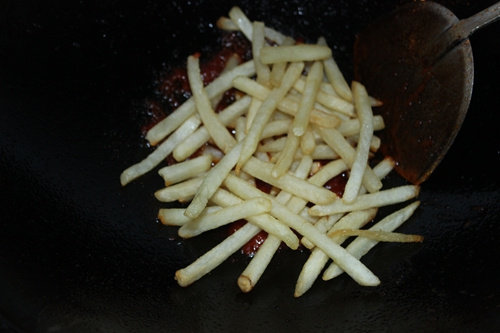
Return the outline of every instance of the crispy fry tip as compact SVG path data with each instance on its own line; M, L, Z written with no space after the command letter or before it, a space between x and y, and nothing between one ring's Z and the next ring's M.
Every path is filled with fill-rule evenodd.
M249 277L242 275L240 275L237 281L239 287L242 292L246 293L250 292L253 288L253 286L251 281Z
M181 287L185 287L189 286L192 282L188 281L186 281L183 275L183 270L181 269L179 270L177 270L175 274L175 279Z

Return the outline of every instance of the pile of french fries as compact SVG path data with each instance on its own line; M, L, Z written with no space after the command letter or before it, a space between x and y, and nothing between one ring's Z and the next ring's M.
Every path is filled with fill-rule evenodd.
M154 169L171 154L177 163L161 168L158 172L165 182L165 187L154 194L160 202L189 202L186 208L159 209L159 219L166 225L179 227L178 234L185 239L242 219L249 222L186 267L178 270L174 275L180 286L187 286L204 276L237 251L262 230L269 234L237 281L242 292L253 290L281 243L294 250L300 247L312 251L296 282L295 297L303 295L323 271L323 280L329 280L345 272L362 286L377 286L381 281L359 259L379 242L421 242L422 236L394 233L395 229L408 219L420 203L416 201L376 222L368 229L362 228L374 220L379 207L406 201L417 197L420 189L412 184L383 190L381 181L393 168L394 162L388 157L372 168L368 162L380 145L380 139L372 133L384 128L383 118L373 115L372 108L381 105L380 101L370 97L362 83L354 82L349 86L340 71L324 38L319 38L317 44L301 44L258 21L251 22L238 6L230 9L229 16L218 19L217 26L224 30L241 31L252 43L253 60L240 64L230 62L218 78L204 87L200 73L199 54L187 57L187 70L192 97L148 132L146 138L156 148L147 158L125 170L121 175L122 186ZM349 175L342 198L324 187L326 182L345 171ZM218 114L213 110L223 93L232 88L239 90L237 100ZM263 192L256 185L257 179L273 186L270 193ZM346 247L340 246L348 237L357 237ZM195 155L208 142L210 147Z

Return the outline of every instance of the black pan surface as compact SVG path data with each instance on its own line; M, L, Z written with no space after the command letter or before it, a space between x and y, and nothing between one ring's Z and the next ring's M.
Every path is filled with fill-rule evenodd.
M423 244L380 244L362 260L383 280L378 288L361 287L345 276L329 282L318 281L304 297L293 299L294 283L308 253L280 251L254 291L247 295L240 292L235 281L249 259L238 254L189 288L179 288L173 278L175 270L188 264L222 239L217 231L206 238L180 242L173 229L160 226L155 219L159 205L152 194L162 183L154 172L121 189L118 176L123 169L146 156L149 151L138 133L145 98L150 97L155 77L164 67L181 65L188 54L205 49L216 40L215 18L228 13L233 1L0 1L0 262L0 332L145 332L280 331L489 332L499 331L498 248L500 201L499 84L499 24L488 27L471 38L475 64L474 93L465 123L447 157L421 189L422 204L415 216L399 230L426 236ZM262 20L280 30L312 41L323 33L330 42L341 68L352 78L352 47L355 33L373 19L393 9L400 1L236 1L252 19ZM456 1L440 1L463 19L495 1Z

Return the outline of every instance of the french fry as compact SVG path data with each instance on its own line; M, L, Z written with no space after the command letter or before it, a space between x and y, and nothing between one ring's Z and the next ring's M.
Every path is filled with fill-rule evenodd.
M249 41L252 41L253 29L252 23L240 8L236 6L235 6L230 9L229 13L229 17L232 21L239 29L245 36Z
M256 150L260 137L265 126L278 104L283 98L291 87L296 79L299 77L304 66L304 63L294 63L289 66L284 76L282 85L278 88L272 91L267 98L262 104L254 119L245 139L242 141L243 145L241 152L240 158L236 167L237 172L243 166Z
M299 297L305 293L312 285L319 275L329 259L327 255L318 248L315 248L304 265L299 275L296 285L294 296ZM336 230L347 226L351 228L359 228L372 220L376 213L377 209L368 209L370 210L349 213L339 220L332 228ZM331 235L327 235L331 238L338 244L342 244L348 237L337 237L333 238Z
M242 77L237 77L233 82L234 87L252 96L261 100L265 100L270 94L270 90L265 87L260 85L255 81ZM330 113L323 112L315 108L311 111L310 118L310 122L325 128L334 128L339 125L340 121L338 117ZM278 110L295 117L299 107L299 103L289 98L285 97L277 106Z
M351 167L354 162L355 155L355 151L353 147L349 145L349 144L340 132L335 129L326 130L325 128L317 127L318 131L326 143L337 153L338 153L348 166ZM366 189L370 192L376 192L382 187L382 183L380 181L373 172L373 170L368 166L366 166L362 182Z
M242 272L238 278L237 283L239 287L242 291L246 293L251 291L255 286L264 272L281 243L279 239L275 237L268 236L264 242L259 248L257 252L250 262L246 269Z
M409 242L423 242L423 236L419 235L409 234L405 234L393 232L376 230L367 230L345 229L340 229L329 233L329 237L344 237L357 236L373 240L380 242L400 242L404 243Z
M253 30L252 23L243 12L239 7L235 6L230 10L229 15L233 24L239 28L247 38L248 40L252 41ZM286 37L286 36L275 30L267 27L265 27L265 36L272 41L278 44L282 44Z
M121 185L124 186L133 180L145 174L150 171L164 160L173 150L178 144L195 131L200 124L200 120L196 117L193 116L188 119L166 140L144 159L140 162L124 170L120 176Z
M227 17L222 16L217 20L216 25L219 29L229 31L238 31L239 29L237 25L233 23L233 21Z
M251 216L247 218L248 222L252 223L268 233L279 239L292 249L297 249L299 243L298 238L292 230L287 226L280 222L269 214L263 214L261 215ZM231 205L235 205L243 203L243 200L231 193L223 189L218 189L211 199L211 201L220 206L225 207Z
M241 141L229 151L207 174L204 178L200 186L193 199L185 211L185 215L191 218L195 218L200 215L203 210L206 206L210 198L217 190L231 170L236 164L241 153L242 146Z
M381 139L378 137L374 135L373 135L370 142L369 147L370 152L377 152L380 147L381 143ZM359 135L354 135L347 138L346 139L347 142L353 146L355 146L358 144L359 140Z
M235 129L235 137L237 142L241 142L244 138L246 135L246 124L247 122L246 117L240 117L236 120Z
M261 84L268 85L270 82L270 69L268 65L263 64L260 60L260 52L265 43L264 37L265 39L264 29L265 27L263 22L254 21L252 26L253 30L252 35L252 48L253 58L255 65L257 77L257 81Z
M286 138L285 146L281 152L277 161L274 165L271 172L272 176L276 178L280 177L286 173L290 167L295 157L296 152L299 145L300 138L296 136L290 132Z
M241 203L223 208L215 212L208 214L203 214L183 225L178 231L179 237L188 238L196 236L206 231L214 229L240 219L245 219L249 217L258 215L269 212L271 208L271 201L265 198L252 198Z
M314 203L318 202L329 203L335 201L338 197L332 192L322 187L313 184L289 174L285 174L278 178L273 177L271 172L272 168L269 164L252 157L243 167L243 171L263 181L301 198Z
M389 215L370 228L369 230L382 231L392 231L396 229L409 219L419 205L420 201L416 201ZM346 248L346 250L353 254L356 258L360 258L376 245L379 242L366 238L358 237L349 244ZM323 280L329 280L343 273L343 271L337 264L333 264L323 273Z
M273 235L269 235L259 249L246 268L241 274L237 281L240 288L243 292L250 292L257 283L270 262L275 253L279 247L281 242L278 238ZM298 178L302 179L306 178L312 165L312 159L308 157L304 157L301 161L294 174ZM291 196L289 193L282 191L276 196L276 201L282 204L286 204L289 200ZM296 214L300 208L295 206L286 205Z
M330 230L337 221L338 221L345 215L342 213L338 213L340 214L335 214L327 216L321 217L314 225L316 229L320 232L326 234L328 230ZM305 237L302 237L301 241L300 239L301 244L310 250L314 249L315 245Z
M350 89L344 77L335 61L333 57L329 57L328 59L324 60L324 64L326 75L328 79L339 96L343 98L348 101L352 101L352 94ZM326 40L322 37L318 40L318 44L321 45L327 46Z
M208 171L211 166L212 160L209 155L202 155L196 158L168 166L163 168L158 171L159 175L164 179L166 186L177 183L190 178L196 177L200 174Z
M332 161L322 167L319 171L309 178L309 182L318 186L322 186L329 180L338 175L347 169L347 165L344 161L339 159L339 160Z
M315 100L322 105L328 109L336 111L351 117L354 116L354 108L353 104L338 97L324 92L320 90L317 94ZM304 93L305 91L305 85L302 80L297 80L294 86L299 92Z
M341 98L337 93L333 87L329 82L322 82L320 86L320 92L323 94L328 95L320 98L325 98L330 99L328 98L334 97ZM299 78L296 82L294 86L294 88L298 90L298 91L302 91L303 90L305 85L305 81L303 78ZM383 103L375 98L371 96L369 97L370 101L370 105L373 107L378 107L383 105ZM343 99L345 102L350 103L350 101Z
M313 131L309 128L307 128L303 136L301 136L300 145L301 151L302 151L304 155L314 155L316 148L316 143ZM330 147L326 146L324 146L328 148ZM332 153L334 152L330 149Z
M334 243L325 235L320 233L316 228L307 221L298 215L291 212L285 207L281 205L272 198L271 199L273 202L271 212L272 215L284 222L304 236L310 239L316 246L320 248L339 264L355 281L362 285L369 286L374 286L380 283L379 279L365 266L360 262L356 260L345 251L345 249ZM245 182L230 174L226 179L224 183L233 193L245 199L258 196L267 196L256 188L250 186Z
M351 204L347 204L340 200L338 200L329 205L315 205L309 209L309 213L314 216L321 216L338 213L354 211L366 209L373 207L379 207L402 202L417 197L419 193L419 187L415 185L404 185L398 187L373 193L361 195Z
M292 126L292 133L296 136L302 136L305 132L308 126L310 114L317 96L322 78L323 74L323 67L321 62L315 62L312 66L307 77L300 105L297 113L295 116Z
M203 181L203 178L199 177L197 178L193 178L177 184L169 186L155 192L156 199L162 202L172 202L189 197L194 196Z
M267 46L262 48L260 54L260 60L265 64L269 64L285 62L298 62L322 60L326 59L331 56L331 50L327 47L319 45L307 44L299 44L297 45L271 47Z
M195 56L189 56L187 62L187 72L192 93L195 101L196 107L205 127L217 146L224 152L226 152L235 145L236 141L235 140L224 125L216 115L210 104L209 98L204 88L200 72L199 61L199 57Z
M292 38L281 33L280 32L268 27L265 27L265 33L266 39L267 39L276 44L280 45L284 45L286 40Z
M253 97L249 108L248 111L247 116L246 129L245 134L249 130L256 115L262 104L262 101L254 97Z
M281 81L285 72L287 64L287 62L280 62L278 63L274 63L271 70L270 77L270 81L271 85L275 87L279 87L281 85ZM287 37L281 44L282 46L293 45L295 44L295 40L289 37Z
M231 255L239 249L260 231L258 227L251 224L247 223L219 244L207 252L187 267L186 267L175 272L175 278L180 286L186 287L196 281L222 263Z
M336 160L329 163L323 167L316 173L311 177L308 180L309 183L319 186L323 186L326 182L339 174L347 169L346 164L341 160ZM324 222L314 225L318 230L323 233L328 229L322 230L323 225L325 228L336 222L344 214L338 214L334 215L330 215ZM302 237L301 241L306 247L310 249L314 247L313 243L305 237ZM305 207L306 203L304 202L299 202L297 197L293 199L297 201L292 203L295 206Z
M291 120L289 119L283 119L281 120L277 120L269 122L264 129L261 136L261 139L264 139L269 138L275 136L279 136L287 133L288 130L291 124Z
M195 106L194 99L190 98L172 113L149 130L146 135L146 138L152 146L157 144L181 125L186 119L195 114L196 109ZM210 99L222 93L231 87L234 78L240 76L251 76L255 74L255 69L253 61L250 60L223 74L217 78L206 87L205 88L207 94Z
M361 126L360 125L359 119L351 119L345 120L341 122L337 129L343 136L347 137L359 134ZM373 115L373 127L374 131L383 130L385 126L383 119L380 115Z
M161 208L158 213L158 218L162 224L170 226L181 226L187 223L193 219L184 216L185 208ZM215 206L209 206L211 207L206 207L202 215L207 214L211 214L221 209L221 207Z
M314 146L314 150L310 155L313 159L318 160L334 160L339 158L339 155L334 152L330 147L324 144ZM302 151L298 151L296 156L296 160L302 157L305 153L302 153Z
M375 217L377 209L375 208L365 210L356 212L352 212L346 215L341 219L343 213L328 216L328 218L323 218L314 225L320 232L332 231L327 235L333 239L339 244L345 241L346 237L336 237L333 233L338 229L347 228L360 228ZM317 278L328 261L328 257L324 252L319 249L315 248L304 265L298 279L296 284L294 296L298 297L304 294L312 285ZM394 166L394 162L391 158L386 158L376 165L373 170L379 179L383 178L391 171ZM311 250L314 246L307 238L303 237L300 242ZM363 194L366 190L362 187L359 193ZM340 219L337 224L334 223ZM330 266L334 265L338 268L334 263Z
M379 179L382 179L386 177L393 169L395 165L395 161L390 157L386 157L373 168L373 170L376 175Z
M368 96L365 87L355 81L352 84L353 99L360 121L360 136L349 176L342 199L347 203L351 203L354 201L358 194L367 165L370 149L370 145L373 133L373 116Z
M200 126L197 130L181 142L177 146L173 151L173 156L176 161L182 161L184 160L193 154L200 148L210 139L210 135L204 126ZM222 123L227 126L239 117L244 114L250 105L251 97L245 96L232 104L217 114L217 115Z

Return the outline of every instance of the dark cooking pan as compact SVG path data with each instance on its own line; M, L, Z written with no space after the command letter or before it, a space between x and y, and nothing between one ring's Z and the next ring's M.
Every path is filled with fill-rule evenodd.
M180 66L188 55L197 51L209 52L218 35L212 23L231 8L233 1L0 1L0 248L0 331L39 332L102 332L299 331L476 332L499 331L498 257L500 144L498 135L499 75L499 25L491 26L471 37L475 66L474 89L470 109L463 127L448 155L420 191L422 204L415 216L399 230L426 236L423 244L380 244L363 260L383 281L377 288L361 287L345 276L329 282L318 281L302 298L293 299L294 282L308 253L280 251L253 292L246 294L240 293L235 280L249 260L239 253L189 288L178 287L172 274L217 243L223 235L215 232L204 238L180 242L174 230L157 224L155 219L159 204L152 195L162 182L153 172L122 189L119 184L119 173L149 153L139 130L144 115L144 102L152 93L155 79L163 69ZM309 40L325 34L346 77L352 78L352 47L355 34L371 20L393 9L400 1L236 1L251 18L264 21L282 31ZM440 1L463 19L495 1L456 1Z

